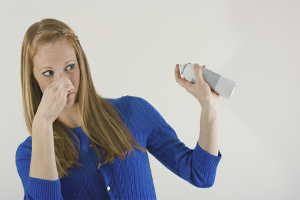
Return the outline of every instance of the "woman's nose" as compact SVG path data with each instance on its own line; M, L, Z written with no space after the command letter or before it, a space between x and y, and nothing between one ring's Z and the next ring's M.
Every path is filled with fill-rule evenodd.
M67 76L60 76L54 81L58 81L63 78L64 78L70 81L71 82L72 82L70 78Z

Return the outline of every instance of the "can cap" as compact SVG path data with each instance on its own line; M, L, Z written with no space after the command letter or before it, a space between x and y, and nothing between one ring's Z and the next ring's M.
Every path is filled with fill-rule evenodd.
M182 74L184 70L184 68L185 68L187 64L181 65L183 64L179 64L179 68L180 74Z

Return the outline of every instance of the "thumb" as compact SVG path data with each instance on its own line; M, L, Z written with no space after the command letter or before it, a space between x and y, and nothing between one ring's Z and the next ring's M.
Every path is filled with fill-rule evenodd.
M195 63L193 69L194 67L194 73L196 81L196 83L200 83L201 85L204 84L204 80L202 74L202 70L199 64Z

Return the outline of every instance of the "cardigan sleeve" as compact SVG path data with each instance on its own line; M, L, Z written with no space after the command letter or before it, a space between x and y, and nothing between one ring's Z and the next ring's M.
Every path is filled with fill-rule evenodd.
M160 162L167 168L181 178L195 186L201 188L206 188L211 187L214 183L218 164L222 156L219 150L217 156L209 153L200 147L197 141L194 149L187 148L184 143L180 141L174 129L169 125L155 108L151 104L141 97L127 96L131 103L130 105L135 109L131 109L138 125L143 126L141 130L144 130L147 137L146 146L149 152ZM187 134L195 134L193 133L184 133Z
M30 178L29 173L31 158L31 154L32 150L31 145L31 141L27 139L26 141L19 145L16 152L15 161L18 173L22 182L23 187L24 191L24 199L34 199L32 200L39 199L57 199L62 200L63 198L61 194L61 190L60 177L56 180L47 180L31 177Z

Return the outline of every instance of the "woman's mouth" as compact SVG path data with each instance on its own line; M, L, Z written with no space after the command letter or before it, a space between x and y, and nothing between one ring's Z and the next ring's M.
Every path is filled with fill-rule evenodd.
M67 95L67 99L71 98L73 96L74 92L72 93L71 93Z

